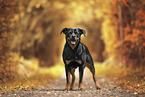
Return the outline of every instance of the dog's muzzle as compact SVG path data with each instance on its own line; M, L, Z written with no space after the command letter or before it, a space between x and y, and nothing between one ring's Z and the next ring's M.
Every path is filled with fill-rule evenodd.
M76 44L76 41L71 41L71 44L74 45Z
M67 38L67 41L72 45L76 45L79 39L80 38L74 37L72 38Z

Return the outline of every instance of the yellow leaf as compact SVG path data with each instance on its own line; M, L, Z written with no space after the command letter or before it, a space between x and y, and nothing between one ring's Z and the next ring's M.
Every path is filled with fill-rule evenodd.
M51 93L52 92L48 92L46 93L50 95Z

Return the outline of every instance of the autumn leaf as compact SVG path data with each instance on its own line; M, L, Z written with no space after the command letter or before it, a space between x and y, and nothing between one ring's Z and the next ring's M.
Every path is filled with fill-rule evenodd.
M145 41L143 44L144 48L145 46Z
M128 0L122 0L125 6L129 6L127 4Z
M144 12L141 8L138 12L139 15L142 16L143 19L145 19L145 10Z

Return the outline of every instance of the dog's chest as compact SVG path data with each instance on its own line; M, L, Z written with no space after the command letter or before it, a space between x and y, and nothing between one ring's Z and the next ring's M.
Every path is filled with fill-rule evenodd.
M79 46L77 49L73 50L68 47L67 47L65 51L67 52L65 52L66 54L67 59L76 60L82 59L81 58L83 52L82 48Z

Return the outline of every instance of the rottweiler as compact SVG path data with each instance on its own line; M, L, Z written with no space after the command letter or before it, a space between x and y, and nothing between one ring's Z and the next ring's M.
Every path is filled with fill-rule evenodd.
M83 85L83 80L82 82L83 76L83 74L85 66L87 66L92 74L93 78L96 88L97 89L101 89L100 85L99 84L96 80L95 75L95 70L93 60L90 54L88 49L84 44L80 42L82 33L85 37L86 32L85 30L78 28L65 28L63 29L62 29L61 33L64 33L66 37L66 41L63 52L62 57L63 55L63 61L65 65L66 79L66 85L65 90L73 90L74 83L75 79L75 75L74 73L76 68L78 67L79 69L79 88L80 90L84 90ZM72 81L70 84L70 75L72 75Z

